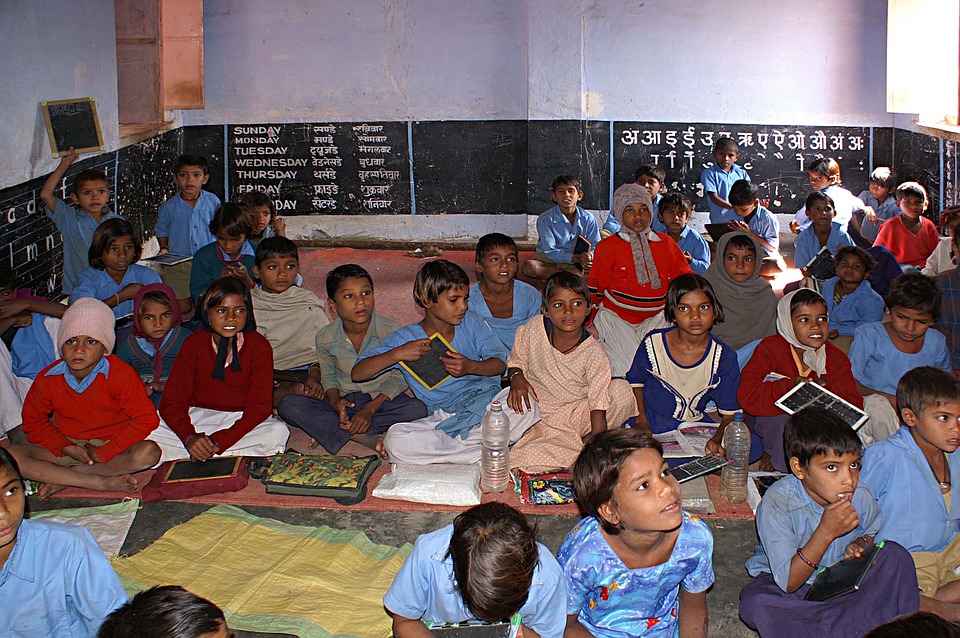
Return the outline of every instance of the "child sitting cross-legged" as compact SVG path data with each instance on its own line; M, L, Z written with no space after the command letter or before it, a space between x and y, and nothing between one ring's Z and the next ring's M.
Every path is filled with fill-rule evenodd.
M351 373L354 382L368 381L388 369L401 369L413 393L427 406L429 416L414 421L397 423L390 427L382 443L392 463L419 464L442 463L476 463L481 457L481 419L492 400L506 405L509 389L500 390L500 378L506 368L507 351L488 325L475 315L468 312L469 280L462 268L446 260L437 260L423 265L415 278L413 295L416 302L424 311L424 320L393 332L379 346L370 348L361 354ZM399 363L419 361L431 351L431 336L440 334L452 348L439 359L448 377L430 390ZM510 441L514 442L539 419L539 410L534 407L521 415L508 407L504 410L510 421Z
M747 625L764 636L799 638L814 635L863 636L874 627L903 614L917 612L920 602L912 559L904 548L879 533L884 517L875 497L860 480L861 442L852 428L828 411L808 407L791 416L783 433L791 474L779 480L766 491L757 510L756 523L760 544L745 566L753 579L740 593L740 615ZM874 565L855 593L820 602L803 599L821 567L827 568L846 558L860 557L880 539L885 539Z
M287 423L303 429L330 454L337 454L348 441L352 440L371 449L377 449L387 429L395 423L415 421L427 416L427 409L421 400L407 395L407 382L398 370L390 370L364 382L354 382L350 375L359 355L382 344L386 337L400 328L398 323L375 312L375 299L372 278L366 270L355 264L343 264L329 272L326 279L328 305L338 314L338 319L320 329L315 335L315 355L317 362L311 365L303 394L290 394L281 399L277 407L278 413Z
M299 270L299 256L295 243L284 237L270 237L260 242L256 250L254 273L261 286L250 291L257 322L257 331L268 339L273 350L273 365L275 372L274 406L290 392L301 393L308 367L316 361L315 338L318 331L329 323L320 300L314 293L297 285Z
M46 497L68 486L97 490L139 491L139 479L131 475L156 465L160 455L156 444L144 440L158 425L156 409L147 396L140 378L131 367L111 353L115 344L113 313L104 303L93 299L79 299L67 309L60 326L57 341L62 358L39 372L25 399L23 410L23 429L31 444L10 448L28 479L44 482L39 495Z
M528 472L538 472L570 467L586 441L591 437L610 428L617 428L637 413L636 404L628 383L622 379L612 379L608 359L600 343L583 328L589 310L589 293L581 276L561 271L550 277L543 288L543 315L533 318L518 330L516 340L507 363L510 383L509 407L522 414L538 402L541 419L514 446L510 453L510 465Z
M568 533L557 554L567 584L567 637L683 636L687 638L706 637L707 623L706 591L714 583L712 534L705 523L682 512L680 487L663 458L660 442L634 428L607 431L597 435L583 449L573 467L574 487L578 502L588 515Z
M897 387L897 401L903 424L892 436L869 447L864 454L862 480L876 496L883 514L883 523L878 536L898 543L912 553L921 594L920 608L953 621L960 620L960 491L952 487L960 472L960 382L949 373L925 365L904 374Z
M710 248L703 236L687 225L689 219L693 212L693 205L690 199L685 195L673 192L665 194L661 198L657 216L665 230L663 232L671 237L679 246L692 270L699 274L703 274L707 269L711 261Z
M23 477L16 461L6 449L0 448L0 573L0 599L2 603L2 623L4 636L29 637L73 636L80 638L93 638L105 617L126 602L127 596L117 576L95 540L82 526L25 519L26 500Z
M164 461L190 458L195 461L205 461L216 455L243 456L269 456L284 450L289 431L284 424L272 416L273 358L270 343L257 332L247 286L240 278L225 277L213 283L197 305L202 327L184 341L165 386L160 408L161 424L149 437L161 447Z
M894 191L897 185L897 175L888 167L877 167L870 173L868 189L861 191L858 197L864 204L864 210L852 216L848 229L853 228L852 236L859 234L860 238L855 240L865 249L871 247L876 238L880 227L887 221L900 214L894 195Z
M565 587L559 565L549 550L536 540L536 530L519 511L503 503L491 502L475 506L457 516L452 524L419 537L383 599L383 604L393 621L393 635L397 638L413 638L430 635L427 623L453 623L471 620L506 621L519 614L524 637L534 635L543 638L561 638L564 634Z
M846 353L849 349L856 328L862 324L881 321L885 312L884 299L874 291L868 279L870 273L876 266L876 262L867 251L857 246L841 246L834 256L836 276L826 281L822 289L822 294L826 302L830 321L830 340Z
M182 323L175 291L165 284L152 284L139 289L133 301L134 319L131 332L117 345L117 356L133 367L142 380L148 395L158 408L165 385L184 340L192 333Z
M597 220L592 213L585 211L579 204L583 197L580 179L574 175L560 175L552 183L550 197L557 204L537 217L536 225L538 237L536 254L522 264L522 274L533 279L544 280L559 270L578 270L587 273L591 267L593 252L600 240L600 230ZM574 254L577 240L581 235L592 247L590 251Z

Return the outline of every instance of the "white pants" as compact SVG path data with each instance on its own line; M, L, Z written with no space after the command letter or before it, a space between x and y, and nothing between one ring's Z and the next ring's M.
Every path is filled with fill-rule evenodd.
M5 344L0 340L0 437L20 425L22 421L21 415L24 400L29 389L32 384L32 380L28 378L18 378L13 373L11 356Z
M229 449L219 454L226 456L270 456L284 451L289 434L289 430L285 424L271 416L254 428ZM230 427L243 415L242 411L224 412L196 407L190 407L189 414L191 422L198 433L210 435L220 430ZM189 458L189 453L180 439L161 418L160 425L146 437L160 446L162 453L160 463Z
M624 377L632 366L637 351L641 342L646 335L653 330L670 326L664 317L662 311L638 324L633 324L624 320L613 311L601 306L594 320L598 335L610 362L613 378Z
M412 422L402 422L391 425L385 436L384 445L391 463L423 465L437 463L471 464L479 462L481 455L481 443L482 429L479 424L471 430L466 438L452 437L435 427L452 414L438 410L426 417ZM510 440L513 444L531 427L540 420L539 407L536 403L522 415L508 408L506 401L510 388L503 388L492 400L500 401L510 424Z

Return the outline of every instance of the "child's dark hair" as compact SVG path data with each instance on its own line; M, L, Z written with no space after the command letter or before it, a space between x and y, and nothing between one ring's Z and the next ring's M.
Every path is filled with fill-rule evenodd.
M807 172L814 172L828 179L831 185L841 183L840 168L839 163L833 158L826 157L819 158L810 163L807 168Z
M895 173L890 167L877 167L870 175L869 182L877 184L882 187L893 190L896 186L896 182L897 178Z
M581 190L581 181L578 176L566 174L568 175L559 175L553 182L551 186L551 191L555 191L559 186L574 186L579 190Z
M604 531L612 535L619 535L620 528L606 520L599 512L601 506L613 500L615 487L619 479L621 467L629 456L635 451L643 449L654 449L662 455L662 445L656 439L633 428L607 430L596 435L582 450L573 465L572 472L576 498L586 514L595 518Z
M522 513L504 503L490 502L472 507L455 518L448 554L452 561L456 588L470 612L482 621L505 621L520 610L527 600L535 569L539 560L539 550L536 540L537 530Z
M940 369L929 366L922 366L913 369L904 374L899 381L896 394L898 410L910 409L918 418L924 410L933 405L960 402L960 380L951 374Z
M200 638L220 631L226 624L224 614L217 605L178 586L167 585L153 587L139 593L132 599L112 612L106 619L98 631L97 638Z
M232 277L228 276L215 280L208 288L204 294L203 299L203 312L207 313L219 305L228 295L236 295L242 298L247 304L248 317L252 309L249 304L249 292L244 281L236 277Z
M581 296L586 300L589 308L590 300L590 294L586 282L582 276L566 271L558 271L547 279L542 292L542 304L546 309L550 300L558 290L563 289L569 290Z
M274 200L269 197L266 193L261 190L253 190L242 194L237 199L238 203L246 204L255 209L266 206L270 212L271 222L276 216L277 212Z
M264 260L280 258L292 257L299 262L299 257L297 247L290 239L280 236L273 236L260 241L255 252L255 265L259 267Z
M819 201L824 201L836 212L836 206L834 200L828 195L820 191L812 191L807 197L805 201L805 207L808 211L813 205L813 204Z
M71 188L72 194L77 194L82 188L85 183L95 181L101 181L106 182L109 188L110 183L106 174L102 169L85 169L77 174L74 178Z
M175 174L179 172L182 168L190 166L196 166L200 168L204 174L208 174L208 162L203 156L192 154L183 154L178 157L175 163L174 170Z
M955 205L943 209L940 214L939 225L940 233L942 236L949 223L960 220L960 205Z
M679 208L685 212L689 218L693 211L693 205L691 200L684 194L676 192L670 192L663 195L658 207L658 216L662 220L663 213L667 210Z
M475 253L475 259L476 263L480 263L491 250L498 248L507 248L517 252L517 246L514 239L502 233L489 233L482 236L478 241Z
M865 275L868 275L877 265L876 260L864 249L858 246L847 245L839 247L834 255L834 263L838 266L842 259L852 255L855 256L860 260L864 267Z
M814 290L806 288L801 288L795 293L791 299L790 308L790 312L791 316L795 313L797 309L808 306L821 304L826 305L824 298L819 293Z
M713 151L714 152L725 150L732 150L739 153L739 147L737 142L731 137L724 136L717 139L714 144Z
M748 250L756 256L757 250L754 240L747 234L742 233L731 236L726 246L725 250L731 248L739 248L744 250Z
M235 202L228 202L221 205L216 211L209 225L210 232L215 236L222 230L227 235L231 237L238 237L242 235L250 238L256 225L254 210L248 205Z
M152 290L145 293L141 296L139 308L143 309L143 305L147 302L151 302L172 309L172 304L169 296L161 290Z
M24 486L24 480L18 464L16 460L10 452L6 448L0 447L0 471L8 469L14 473L19 481L22 489Z
M919 636L926 638L960 638L960 625L942 618L930 612L918 612L911 615L898 618L888 623L877 627L864 636L864 638L915 638Z
M372 278L368 271L362 267L356 264L343 264L335 268L327 274L326 281L326 291L328 299L333 299L343 281L349 278L362 278L367 280L372 291L374 287Z
M446 260L440 259L425 264L416 275L413 290L413 297L419 307L424 308L426 303L436 303L443 292L458 287L469 287L470 283L465 271L458 265Z
M731 187L728 196L729 203L734 206L745 206L749 204L753 204L758 198L759 194L759 189L757 185L746 179L736 180Z
M123 218L111 218L99 224L94 233L88 252L88 262L91 268L104 270L103 255L114 241L125 236L131 237L134 245L134 257L131 264L139 260L142 253L142 245L131 224Z
M674 279L669 285L666 298L666 304L664 310L664 317L667 321L672 323L676 321L676 308L683 296L691 292L699 290L708 298L714 309L714 324L722 322L724 318L724 311L709 281L700 275L693 273L688 273Z
M10 268L6 266L0 266L0 288L15 290L17 287L17 278L14 271Z
M901 200L904 197L911 195L919 198L926 202L928 201L928 197L926 189L920 184L917 182L909 181L901 184L897 187L895 195L897 201Z
M941 304L941 294L933 278L927 276L920 273L906 273L897 277L892 283L887 295L885 302L886 307L891 310L897 306L921 312L929 313L935 322L939 317Z
M832 452L838 455L862 452L862 444L855 431L837 416L821 408L807 407L792 415L787 421L783 434L785 455L789 459L796 458L804 469L808 468L810 460L817 456Z
M634 181L637 182L642 177L651 177L657 180L661 185L665 183L666 179L666 172L662 167L656 164L642 164L637 167L634 176Z

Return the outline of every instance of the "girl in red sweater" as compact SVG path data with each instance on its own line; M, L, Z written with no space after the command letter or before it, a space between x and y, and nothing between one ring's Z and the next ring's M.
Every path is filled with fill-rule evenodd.
M268 341L257 332L248 289L241 279L226 277L213 282L198 304L202 328L185 339L166 383L159 410L161 425L149 438L159 444L163 453L162 461L190 458L195 461L204 461L216 455L245 456L268 456L284 450L289 433L285 424L272 417L273 373L272 349Z

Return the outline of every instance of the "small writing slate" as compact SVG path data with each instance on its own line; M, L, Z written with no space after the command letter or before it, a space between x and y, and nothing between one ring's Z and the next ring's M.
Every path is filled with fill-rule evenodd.
M835 276L835 262L832 254L825 245L806 265L803 269L807 275L819 280L826 280Z
M447 379L450 375L444 367L441 358L446 356L446 352L455 352L455 350L438 332L431 336L431 350L418 361L403 361L399 364L408 371L418 381L428 389L431 390Z
M95 100L91 97L76 99L40 102L50 141L53 156L58 157L73 148L79 153L105 150L96 108Z
M243 461L243 457L231 457L213 458L204 462L182 461L177 461L172 464L165 480L166 483L216 479L234 476L239 470L239 466Z
M809 381L795 386L774 403L787 413L792 415L807 407L817 407L832 413L855 430L859 429L869 417L865 412L817 383Z

